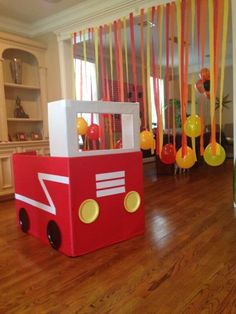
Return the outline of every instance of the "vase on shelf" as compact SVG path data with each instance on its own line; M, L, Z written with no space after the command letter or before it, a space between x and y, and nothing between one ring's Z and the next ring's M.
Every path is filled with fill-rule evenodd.
M18 58L13 58L10 62L10 66L12 78L14 83L17 84L22 84L22 60Z

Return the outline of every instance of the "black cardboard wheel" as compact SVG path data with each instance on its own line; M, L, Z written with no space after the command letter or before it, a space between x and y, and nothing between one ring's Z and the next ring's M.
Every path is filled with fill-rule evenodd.
M47 236L50 244L54 249L58 250L60 248L61 244L61 233L59 228L55 221L49 221L47 228Z
M19 213L19 223L21 227L21 230L26 233L28 232L30 225L29 217L26 210L24 208L20 208Z

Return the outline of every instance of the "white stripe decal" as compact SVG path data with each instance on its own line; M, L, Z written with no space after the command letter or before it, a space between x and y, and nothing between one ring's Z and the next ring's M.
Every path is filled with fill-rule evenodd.
M111 172L107 173L96 174L96 181L99 181L112 179L121 178L125 177L125 171L119 171L115 172Z
M51 197L49 193L43 180L44 180L61 183L64 184L69 184L69 177L54 175L43 173L38 173L38 178L43 190L50 205L47 205L27 197L16 193L15 198L24 202L31 205L41 209L52 214L56 215L56 209Z
M125 187L117 187L119 188L114 188L101 190L97 190L96 195L97 197L101 197L111 195L120 194L125 192Z
M121 186L125 185L125 180L123 179L117 179L115 180L111 180L99 182L96 183L96 189L101 189L111 187Z

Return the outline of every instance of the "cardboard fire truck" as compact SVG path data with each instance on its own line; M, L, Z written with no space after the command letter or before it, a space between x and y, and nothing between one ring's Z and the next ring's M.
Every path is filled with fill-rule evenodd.
M13 159L17 221L23 232L29 233L68 256L78 256L129 238L142 234L144 229L142 157L139 146L139 107L138 103L92 102L64 100L60 100L48 104L50 156L39 156L34 152L14 154ZM116 149L82 150L78 142L78 135L76 125L78 115L83 113L114 114L121 116L122 134L122 148Z

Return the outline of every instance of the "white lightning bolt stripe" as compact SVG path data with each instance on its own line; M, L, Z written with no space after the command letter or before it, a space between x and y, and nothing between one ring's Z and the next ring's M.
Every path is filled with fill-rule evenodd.
M33 206L41 209L54 215L56 215L56 209L51 197L48 191L44 182L44 180L49 181L65 184L69 185L69 177L55 175L43 173L38 173L38 178L46 197L48 201L49 205L42 203L32 199L20 194L15 193L15 198Z
M111 172L107 173L96 174L96 181L100 181L105 180L113 179L125 177L125 171L119 171L115 172Z

